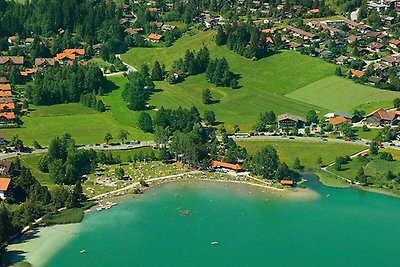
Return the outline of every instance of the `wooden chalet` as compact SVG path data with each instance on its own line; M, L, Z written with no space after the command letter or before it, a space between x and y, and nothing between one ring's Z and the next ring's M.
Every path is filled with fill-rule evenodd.
M277 120L278 122L278 127L282 129L298 127L296 128L304 128L304 127L306 120L302 117L295 115L286 113L278 116Z
M24 63L24 57L22 56L0 56L0 66L22 66Z

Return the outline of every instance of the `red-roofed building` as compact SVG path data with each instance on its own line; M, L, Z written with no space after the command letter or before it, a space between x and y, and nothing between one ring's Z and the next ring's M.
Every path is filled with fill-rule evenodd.
M400 40L398 39L392 39L390 40L389 41L389 46L396 49L400 49Z
M330 118L329 121L330 124L335 127L341 124L349 121L349 120L342 116L335 116L337 117Z
M290 180L280 180L280 184L286 186L290 186L290 187L294 185L294 181Z
M3 124L12 123L15 118L16 118L14 112L1 112L0 115L0 124Z
M154 42L160 42L162 40L163 36L164 35L154 34L156 33L151 33L148 37L149 41Z
M11 91L11 84L0 84L0 91Z
M389 125L398 123L400 119L400 115L394 110L387 110L380 108L366 115L365 120L364 118L363 123L374 125Z
M351 69L347 72L353 77L355 77L360 78L364 76L364 72L359 70L354 69Z
M0 198L4 200L6 196L6 194L9 188L11 181L11 179L9 178L0 178Z
M239 164L235 164L227 163L219 161L211 161L211 164L210 164L213 169L218 169L218 168L234 170L235 171L240 171L242 170L242 166Z

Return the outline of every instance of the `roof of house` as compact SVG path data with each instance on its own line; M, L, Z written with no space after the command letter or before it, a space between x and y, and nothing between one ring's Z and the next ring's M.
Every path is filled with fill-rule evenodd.
M16 118L14 112L2 112L1 114L0 112L0 117L3 117L9 120L15 119Z
M266 28L261 30L262 32L263 33L269 34L267 33L269 33L273 34L274 32L274 30L270 28Z
M288 30L286 31L291 31L296 33L302 36L305 36L309 38L314 38L315 36L314 34L310 33L298 28L294 27L288 25L288 26L284 27Z
M335 111L337 112L334 112L334 116L341 116L347 119L351 120L354 116L354 115L347 113L339 111Z
M3 168L3 173L7 174L9 173L11 169L12 163L11 161L7 161L3 160L1 161L0 162L0 167ZM4 140L4 137L3 138Z
M305 121L307 120L302 117L295 115L287 113L283 114L282 114L277 117L277 120L280 121L288 119L291 120L298 122L307 122Z
M155 34L156 33L151 33L148 37L150 38L148 39L157 40L161 40L163 37L163 35Z
M388 43L398 46L400 46L400 40L398 39L392 39L388 41L390 42Z
M373 116L380 120L380 121L382 120L391 121L395 119L397 115L397 114L395 111L391 110L387 110L380 108L366 115L366 117L370 117Z
M46 64L51 65L51 66L55 64L55 59L53 58L36 58L35 61L35 65L38 66L43 65L41 64Z
M35 73L37 70L36 68L29 68L23 71L20 71L20 75L24 77L26 77L30 75Z
M311 9L307 12L314 14L319 13L320 10L318 9Z
M85 49L65 49L62 53L58 53L56 56L55 61L57 61L62 60L66 58L71 60L75 60L77 54L78 55L84 56L85 54Z
M330 119L329 118L329 122L332 126L336 126L340 124L344 123L348 121L349 120L342 116L337 116L335 117L334 117Z
M295 48L303 46L303 45L296 42L290 42L288 43L289 47Z
M0 111L5 109L9 109L11 110L15 109L15 107L14 103L1 103L0 106Z
M0 84L5 83L9 83L8 79L6 78L8 77L1 76L0 79Z
M283 185L293 185L294 183L294 181L290 180L280 180L280 183Z
M10 184L11 180L10 178L0 178L0 190L3 191L7 191Z
M0 91L0 97L11 97L12 96L12 92L10 91Z
M354 69L350 69L348 72L349 74L355 76L359 78L364 76L364 72L359 70Z
M3 91L10 91L11 89L11 84L0 84L0 90Z
M375 83L377 83L381 81L382 79L382 78L375 76L371 76L368 78L368 82Z
M230 169L238 171L238 170L242 170L242 168L240 164L235 164L227 163L220 161L211 161L211 167L213 168L217 168L217 167Z
M22 56L0 56L0 65L3 65L7 63L11 63L15 65L23 65L24 63L24 57Z

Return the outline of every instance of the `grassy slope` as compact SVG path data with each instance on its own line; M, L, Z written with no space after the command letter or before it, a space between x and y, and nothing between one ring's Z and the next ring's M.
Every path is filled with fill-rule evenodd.
M287 94L287 96L297 100L312 104L321 106L327 109L338 111L345 111L349 112L358 106L366 103L373 102L378 105L376 102L377 100L382 101L390 101L397 97L400 97L400 92L395 92L386 90L382 90L354 83L353 81L338 77L332 76L319 80L291 93Z
M196 37L184 36L171 47L145 48L133 48L122 56L123 60L132 65L137 67L144 63L151 65L157 59L169 69L175 59L183 57L185 49L198 50L204 45L208 46L212 57L225 57L228 61L233 72L242 75L239 81L240 89L234 90L227 88L217 88L207 82L204 74L189 78L181 84L171 85L166 82L158 82L156 86L164 91L154 94L149 103L155 106L175 107L182 106L189 107L193 105L197 106L201 112L205 110L214 110L219 120L226 122L228 130L234 124L238 123L243 130L247 131L251 129L261 112L273 109L276 113L288 112L303 115L310 109L314 109L322 113L328 110L288 98L282 95L334 74L334 66L326 63L321 60L301 55L297 53L286 51L258 61L252 61L240 56L224 47L216 47L212 40L214 31L198 32ZM201 104L201 91L205 88L210 88L215 98L222 102L208 106Z
M392 153L393 157L394 157L395 161L390 162L378 159L375 159L369 162L362 162L357 159L353 160L347 164L343 165L343 170L337 172L334 167L330 167L329 170L339 175L348 179L353 180L357 175L358 170L360 167L364 167L364 171L367 176L371 176L376 177L381 175L385 175L386 172L390 170L395 173L400 172L400 163L399 165L400 157L400 151L391 149L383 149L379 151L386 151Z
M363 146L348 144L326 143L302 142L291 140L284 140L280 141L241 141L237 143L246 148L250 154L255 154L262 146L271 145L277 149L280 158L282 162L286 162L288 165L292 165L296 157L298 157L303 165L310 167L318 167L317 160L320 154L323 160L323 164L327 164L333 161L337 156L344 155L351 155L363 149Z

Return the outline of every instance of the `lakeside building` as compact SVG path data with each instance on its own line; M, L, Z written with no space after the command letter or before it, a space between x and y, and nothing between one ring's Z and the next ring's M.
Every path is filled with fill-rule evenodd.
M211 161L210 165L211 167L212 168L216 170L233 170L237 172L242 171L242 167L241 164L235 163L237 164L233 164L220 161Z

